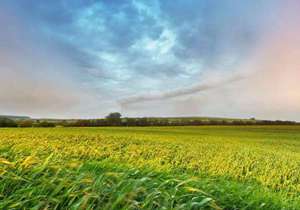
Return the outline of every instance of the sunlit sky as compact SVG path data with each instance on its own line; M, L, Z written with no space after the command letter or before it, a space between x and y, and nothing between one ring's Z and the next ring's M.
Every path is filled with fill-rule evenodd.
M278 0L154 0L53 0L49 1L27 0L0 0L0 114L27 115L34 117L75 118L91 118L102 117L113 111L119 111L125 116L192 116L253 117L267 119L300 120L300 13L300 3L295 0L282 1Z

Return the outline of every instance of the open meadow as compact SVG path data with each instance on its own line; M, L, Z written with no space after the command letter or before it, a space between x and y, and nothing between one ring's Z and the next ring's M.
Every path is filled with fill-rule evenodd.
M167 209L300 209L300 126L207 126L187 127L127 127L75 128L16 128L0 129L0 209Z

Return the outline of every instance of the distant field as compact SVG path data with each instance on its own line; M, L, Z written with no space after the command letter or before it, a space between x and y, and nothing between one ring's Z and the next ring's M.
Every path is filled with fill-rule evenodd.
M185 209L300 209L300 126L200 126L198 127L131 127L79 128L34 128L0 129L0 209Z

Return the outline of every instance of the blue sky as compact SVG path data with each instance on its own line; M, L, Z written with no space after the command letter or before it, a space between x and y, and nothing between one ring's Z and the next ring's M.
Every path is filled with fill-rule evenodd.
M74 0L70 1L64 0L39 1L35 0L22 1L12 0L4 0L0 2L1 24L0 44L2 80L2 92L0 96L5 103L0 108L0 112L12 114L28 114L33 116L60 117L100 117L111 111L120 111L129 116L145 116L208 115L223 115L235 117L257 115L264 117L273 117L254 111L233 110L226 112L231 101L223 107L216 107L211 110L207 108L201 109L200 101L214 93L202 93L196 90L191 93L176 95L178 91L199 87L208 80L219 80L213 84L223 84L241 68L261 47L271 32L276 31L276 22L283 6L280 1L268 0L239 1L229 0L222 1L210 0L155 0L151 1L133 0ZM149 100L133 100L133 103L123 106L122 102L132 99L144 98L150 95ZM164 99L164 95L175 91L174 96ZM185 103L194 104L189 108L185 108ZM280 118L291 118L284 113ZM212 103L221 103L214 99ZM231 93L217 93L222 95Z

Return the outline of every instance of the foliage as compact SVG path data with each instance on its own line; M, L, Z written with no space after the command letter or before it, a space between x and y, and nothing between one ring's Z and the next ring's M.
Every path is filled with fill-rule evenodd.
M106 117L106 121L108 125L117 126L121 125L121 114L117 112L113 112L115 113L111 113Z
M37 122L33 123L33 127L46 127L44 128L51 127L55 127L56 126L55 123L50 122L46 121L41 121L43 122Z
M121 114L118 112L112 112L114 113L110 113L107 117L106 115L106 119L120 119L121 118Z
M38 120L22 117L14 118L19 119L14 121L13 118L0 118L0 127L54 127L58 126L63 127L89 127L112 126L174 126L178 126L221 125L296 125L300 123L292 121L282 121L278 120L274 121L264 120L257 120L253 118L249 119L240 119L218 118L193 117L161 118L145 118L147 117L139 118L121 118L121 113L115 112L110 114L104 119L88 119L70 120L50 119L46 119Z
M15 123L13 120L12 120L8 118L0 118L0 127L17 127L16 121Z
M246 120L238 119L206 118L119 118L120 114L115 117L109 115L106 119L78 120L74 122L70 122L69 124L65 124L65 126L74 127L86 127L109 126L186 126L209 125L265 125L295 125L298 123L291 121L283 121L253 120L254 119Z
M32 120L23 120L18 122L18 126L23 128L28 127L33 127L34 123Z

